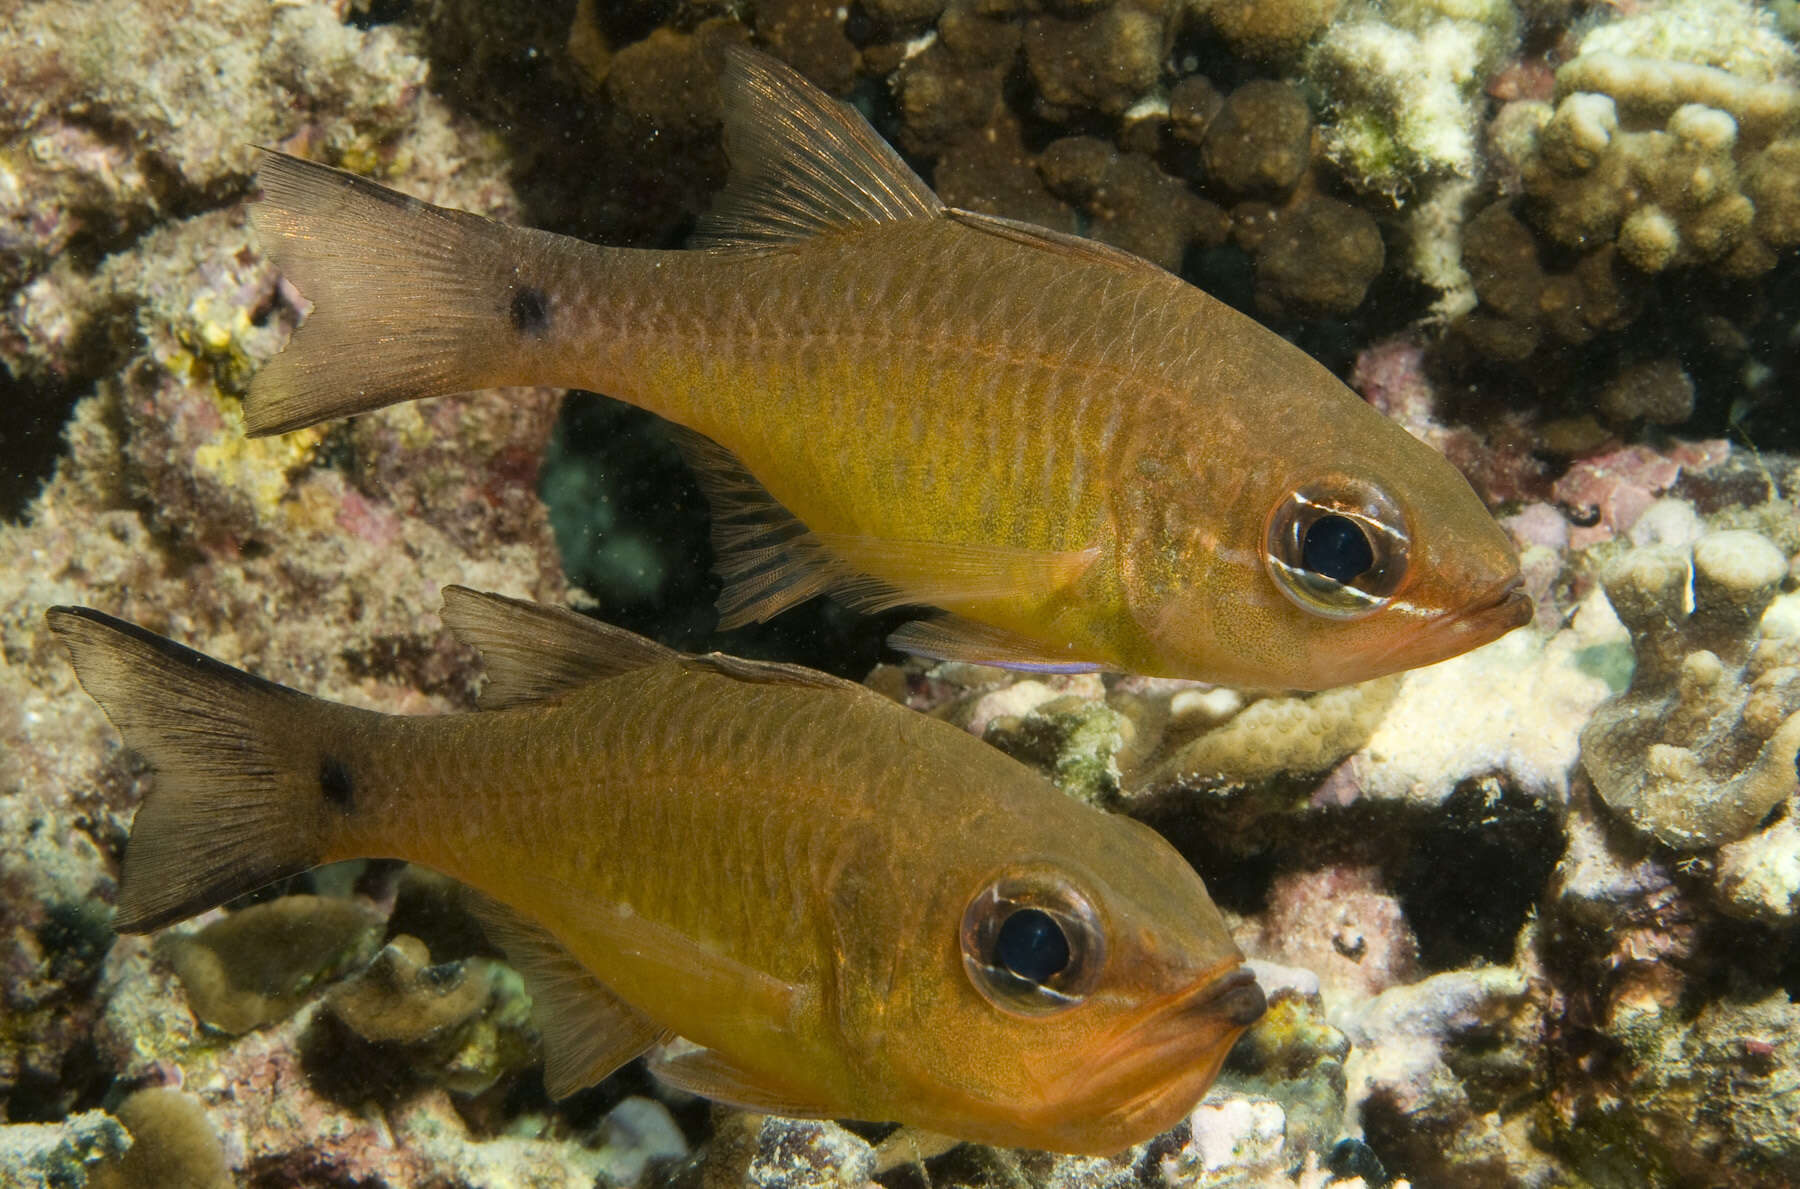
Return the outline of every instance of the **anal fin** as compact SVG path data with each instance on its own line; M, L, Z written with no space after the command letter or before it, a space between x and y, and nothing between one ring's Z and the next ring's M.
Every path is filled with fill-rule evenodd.
M691 1048L679 1052L660 1054L649 1062L650 1072L667 1085L726 1105L753 1112L796 1118L832 1118L837 1112L754 1071L746 1070L710 1048Z
M490 939L502 949L523 978L533 1002L533 1015L544 1049L546 1090L554 1098L561 1098L595 1084L669 1035L642 1013L623 1002L571 954L547 929L500 902L471 892L469 906L482 923Z

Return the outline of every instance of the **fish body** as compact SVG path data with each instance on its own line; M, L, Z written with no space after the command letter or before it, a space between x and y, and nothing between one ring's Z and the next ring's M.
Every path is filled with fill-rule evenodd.
M944 207L863 122L772 60L742 51L726 63L726 138L737 172L692 252L606 248L445 211L292 157L269 157L255 217L263 242L317 308L286 350L252 382L246 425L264 433L431 393L514 383L587 387L639 405L700 435L692 452L714 503L725 625L761 618L827 590L867 609L926 603L944 613L900 629L895 644L930 655L1033 667L1104 668L1266 687L1320 688L1445 658L1528 620L1512 546L1456 470L1277 335L1154 265L1089 241Z
M701 1047L652 1064L673 1084L763 1112L898 1120L955 1137L1076 1152L1112 1152L1170 1127L1202 1095L1235 1037L1260 1013L1263 1000L1196 873L1151 830L1068 799L1037 774L964 733L858 687L790 666L683 656L569 614L452 590L445 617L496 662L491 711L430 717L391 717L328 703L258 680L96 612L63 608L49 614L85 685L155 771L126 853L117 921L125 931L157 927L283 875L337 859L380 855L422 863L468 884L537 1000L552 1092L570 1093L672 1034Z

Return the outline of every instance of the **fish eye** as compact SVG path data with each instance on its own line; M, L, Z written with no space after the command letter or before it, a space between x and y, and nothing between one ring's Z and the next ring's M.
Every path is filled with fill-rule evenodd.
M1388 603L1406 575L1409 535L1405 519L1393 499L1371 482L1346 476L1334 476L1302 486L1285 497L1270 514L1265 536L1265 563L1278 588L1293 602L1307 611L1330 618L1348 620L1368 615Z
M978 992L999 1010L1017 1016L1049 1015L1082 1003L1097 981L1106 953L1104 932L1089 900L1064 877L1052 871L1025 870L1006 873L988 882L969 903L962 918L961 943L965 970Z

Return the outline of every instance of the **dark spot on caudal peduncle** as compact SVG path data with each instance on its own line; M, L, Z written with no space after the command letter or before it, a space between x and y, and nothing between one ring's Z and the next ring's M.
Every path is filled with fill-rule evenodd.
M549 321L548 305L544 293L535 287L522 286L515 289L510 306L510 316L513 327L519 333L532 336L541 336L547 329Z
M335 756L326 755L320 760L319 783L322 796L327 802L346 814L354 811L354 794L353 781L348 767Z

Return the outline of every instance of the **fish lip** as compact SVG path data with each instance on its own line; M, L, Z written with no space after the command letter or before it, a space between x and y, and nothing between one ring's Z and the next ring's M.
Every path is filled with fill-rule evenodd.
M1524 590L1524 579L1521 574L1515 573L1500 583L1485 597L1449 617L1459 624L1494 628L1496 636L1517 628L1531 621L1535 613L1535 604L1531 596Z
M1228 1051L1245 1029L1262 1016L1267 1002L1254 972L1239 959L1231 959L1226 970L1215 964L1192 982L1145 1006L1130 1023L1114 1034L1110 1042L1071 1071L1062 1093L1048 1097L1059 1115L1079 1114L1078 1104L1101 1108L1119 1132L1139 1133L1152 1121L1158 1131L1174 1123L1177 1112L1190 1109L1216 1077ZM1148 1132L1121 1144L1140 1141Z
M1146 1006L1133 1022L1116 1034L1111 1050L1122 1051L1142 1045L1153 1051L1172 1053L1191 1051L1199 1025L1209 1032L1225 1031L1235 1034L1262 1016L1266 1002L1253 970L1235 959L1223 973L1215 965L1186 986Z
M1525 590L1523 576L1516 571L1491 586L1484 594L1458 609L1437 612L1416 625L1414 630L1400 636L1372 659L1372 670L1342 679L1342 684L1448 659L1498 638L1530 622L1535 614L1535 602Z
M1222 1017L1239 1028L1247 1028L1261 1018L1266 1008L1266 998L1252 970L1240 964L1234 969L1194 988L1172 1013L1179 1016L1196 1015L1213 1015Z

